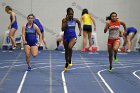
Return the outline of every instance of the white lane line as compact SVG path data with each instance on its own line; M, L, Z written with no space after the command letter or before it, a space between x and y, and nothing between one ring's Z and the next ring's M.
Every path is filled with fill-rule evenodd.
M28 73L28 71L25 71L24 75L23 76L22 80L17 91L17 93L21 93L21 91L23 87L26 77ZM41 68L48 67L49 68L50 67L51 69L51 65L49 66L39 67ZM50 58L50 64L51 62L51 56ZM31 69L34 70L38 68L36 68ZM41 63L36 63L39 64L43 64ZM51 91L50 93L52 93Z
M63 85L64 93L68 93L68 91L66 81L64 74L65 71L62 71L61 73L62 77L62 81ZM78 67L69 69L68 71L73 70L79 69L83 69L89 67L94 67L92 66L86 66L82 67Z
M124 53L118 52L117 54L123 55L127 55L129 53Z
M140 75L139 77L136 73L140 71L140 70L137 70L133 72L133 75L139 79L140 79Z
M49 57L50 61L50 92L48 93L52 93L52 65L51 61L52 63L51 58L51 50L50 53Z
M62 71L61 73L62 77L62 81L63 85L64 93L68 93L68 91L66 81L64 74L65 71ZM78 67L70 69L68 70L74 70L80 68L86 68L90 66L86 66L84 67Z
M105 80L100 74L102 72L107 70L108 69L103 69L105 70L102 70L98 72L98 76L100 77L102 81L108 89L110 92L111 93L115 93L108 84ZM66 81L64 74L65 71L62 71L61 73L62 77L62 81L63 85L64 93L68 93L68 91ZM73 70L87 68L92 67L94 66L87 66L83 67L78 67L69 69L68 71ZM121 68L122 68L135 67L133 66L127 66L123 67L117 67L112 69Z
M96 52L92 53L94 52L92 52L87 53L89 54L93 54L94 55L95 54L96 55L100 53Z
M101 74L101 72L103 72L109 69L104 69L97 72L97 73L100 78L103 82L110 92L111 93L115 93L113 90L105 80ZM134 67L136 66L134 66L124 66L122 67L118 67L112 69L120 68L124 68Z
M8 61L6 62L10 61L8 62L15 61L22 61L20 60L1 60L4 61Z
M35 70L39 68L50 68L50 66L45 66L41 67L43 66L40 67L32 68L32 70ZM21 64L19 65L15 65L12 67L18 67L23 66L28 64ZM9 68L11 66L3 66L1 67L0 68L0 69ZM65 65L57 65L55 66L51 66L52 68L64 66ZM46 63L38 63L36 64L33 65L44 64L48 64ZM75 66L79 66L83 64L75 64ZM88 63L91 65L92 63ZM103 65L98 65L101 66ZM95 63L93 63L93 64L94 64ZM139 62L139 64L140 64L140 63ZM106 66L106 65L105 64L105 66Z
M101 75L100 73L108 69L103 69L105 70L102 70L97 73L100 78L103 82L110 92L111 93L115 93L111 88L109 85Z
M92 70L87 63L85 59L84 61L84 59L80 53L80 57L82 61L83 59L83 64L87 66L87 68L91 74L92 76L98 84L100 88L101 88L104 93L107 93L104 88L101 84L99 80L98 80L96 75L95 72L92 71Z
M50 68L50 66L41 66L41 67L32 68L32 70L35 70L40 68ZM124 66L128 66L128 65L137 65L137 66L140 65L140 63L130 63L130 64L123 64ZM23 66L28 64L14 65L13 67L20 67L20 66ZM94 67L103 67L103 66L108 66L108 65L95 65ZM1 66L0 69L9 68L10 66ZM56 66L52 66L52 68L55 68L55 67L61 67L65 65L56 65ZM88 65L94 65L95 63L87 63ZM79 66L84 64L74 64L75 66ZM114 64L114 66L118 66L122 64ZM40 63L34 64L34 65L37 65L40 64ZM86 67L92 67L92 66L86 66ZM41 64L45 64L45 63L41 63ZM69 70L71 70L70 68ZM47 63L46 64L47 64ZM83 68L83 67L82 67ZM73 69L73 68L72 69Z
M63 71L61 72L63 85L64 91L64 93L68 93L66 82L64 74L65 71Z
M1 80L0 83L0 88L1 86L4 82L7 77L12 69L13 69L15 63L16 65L17 61L14 61L11 65L7 72L6 72L4 76ZM16 58L16 60L21 56L22 52L22 50Z
M23 87L25 81L28 71L25 71L25 72L22 79L17 91L17 93L21 93L21 91Z
M62 71L62 78L64 90L64 93L68 93L67 86L66 87L66 82L64 74L64 71ZM20 88L19 86L17 93L20 93L24 83L25 79L27 75L27 72L25 72L25 73L20 84ZM70 69L68 70L73 70L81 68L93 67L91 66L86 66L84 67L78 67ZM49 68L51 66L43 66L45 67L40 67L34 68L31 70L35 70L39 68ZM101 65L102 66L108 66L106 65ZM128 67L133 67L131 66L125 66ZM123 67L118 67L121 68L125 68ZM9 66L8 65L8 67L9 67ZM57 66L56 65L56 67L57 67ZM99 66L100 66L100 65L99 65Z
M1 51L5 53L6 52L8 51Z
M11 67L9 66L4 66L0 67L0 69L7 68Z

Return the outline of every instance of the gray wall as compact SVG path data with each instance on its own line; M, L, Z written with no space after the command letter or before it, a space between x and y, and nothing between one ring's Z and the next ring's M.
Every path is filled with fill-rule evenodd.
M17 12L17 16L18 20L19 28L16 34L20 34L22 25L26 22L26 16L30 13L32 12L33 13L41 20L46 30L45 33L46 34L45 38L47 41L49 48L50 49L54 49L56 46L55 42L56 40L56 36L61 30L61 21L64 16L65 18L66 13L66 9L67 7L71 7L74 9L75 13L75 17L80 18L82 9L86 7L89 11L94 17L96 21L97 27L97 34L100 50L105 50L107 49L106 45L107 39L108 34L104 34L103 31L104 27L105 17L109 15L112 11L116 11L118 13L118 17L126 22L127 26L133 26L137 28L139 32L140 26L140 17L139 6L140 0L0 0L0 20L1 18L0 25L1 30L0 33L0 42L2 42L2 37L4 33L5 30L6 32L9 22L9 15L6 14L4 10L5 5L9 5ZM82 47L82 37L79 37L78 40L77 44L75 45L76 49L81 49ZM135 46L136 42L136 37L134 40L133 46ZM77 28L77 32L78 34L78 30Z

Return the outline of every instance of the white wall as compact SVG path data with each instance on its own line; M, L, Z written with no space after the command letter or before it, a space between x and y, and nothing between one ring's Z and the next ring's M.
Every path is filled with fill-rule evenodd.
M16 10L17 14L19 29L17 34L20 34L21 32L21 26L26 22L26 18L23 17L26 16L30 13L33 12L42 22L45 27L46 28L50 30L45 32L46 35L45 38L47 41L49 48L50 49L54 49L56 46L55 39L56 41L56 36L61 30L61 21L64 16L65 18L66 12L66 8L71 7L74 9L75 13L75 17L80 18L82 10L80 9L86 8L88 9L90 13L94 15L96 21L97 27L97 31L98 42L101 50L105 50L107 49L106 46L107 38L108 34L104 34L103 31L104 27L105 17L109 15L112 11L116 11L118 13L118 17L126 22L127 26L133 26L137 28L139 32L140 26L140 17L139 6L140 0L24 0L24 3L23 0L1 0L0 3L0 20L1 18L0 24L1 32L0 30L0 35L3 36L4 32L5 30L6 32L9 22L9 15L6 14L4 10L4 6L6 5L1 5L3 1L7 5L9 5ZM75 45L77 49L81 49L82 47L82 38L81 36L78 40L77 44ZM2 41L2 37L1 36L0 42ZM50 31L54 33L52 33L48 32ZM134 42L134 46L135 44L137 42ZM77 28L77 32L78 34L78 30ZM133 40L136 41L136 39Z

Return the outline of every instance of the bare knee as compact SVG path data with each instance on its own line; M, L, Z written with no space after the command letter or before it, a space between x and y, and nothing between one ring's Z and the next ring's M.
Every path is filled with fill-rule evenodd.
M10 34L9 33L9 38L13 38L14 37Z
M71 50L72 48L72 46L70 46L67 48Z
M115 51L118 51L118 47L116 47L112 49Z
M38 54L34 54L33 57L36 57L37 55Z
M129 38L127 38L127 42L131 42L131 39Z
M76 41L76 40L72 42L74 43L69 44L68 49L72 50L72 49L76 42Z
M91 37L88 37L88 40L91 40Z
M35 53L31 55L34 57L36 57L38 54L39 53Z
M87 34L85 33L83 33L83 38L86 39Z

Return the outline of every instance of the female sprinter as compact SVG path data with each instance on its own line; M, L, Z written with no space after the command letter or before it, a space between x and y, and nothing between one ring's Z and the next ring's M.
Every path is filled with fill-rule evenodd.
M14 36L16 31L18 28L17 20L16 15L17 14L13 12L11 7L10 6L6 6L5 9L5 10L9 15L10 13L10 20L11 22L8 28L9 29L10 29L9 35L12 45L12 49L15 49L16 48L16 44Z
M30 52L34 58L35 57L36 57L38 53L37 39L36 32L39 36L39 40L38 44L41 45L42 39L42 35L37 25L33 23L34 19L34 15L33 14L29 14L27 18L28 22L28 23L23 26L22 29L22 37L24 45L24 49L26 56L26 60L28 67L27 71L30 71L31 70L30 59Z
M72 8L68 8L67 10L67 14L66 19L65 17L62 21L62 28L61 28L63 32L64 30L64 42L63 40L65 51L65 57L66 63L64 69L64 71L68 70L68 66L72 66L72 59L71 61L72 55L72 49L76 42L77 38L75 29L76 25L77 22L78 26L78 27L80 31L79 34L80 37L81 35L81 30L82 32L81 24L79 20L75 18L73 18L74 14L74 12Z
M83 22L84 26L83 24L83 47L82 52L86 52L86 43L87 45L86 40L88 34L89 45L89 49L92 45L91 35L92 33L92 22L94 26L94 32L96 30L96 26L94 18L89 14L87 9L83 9L82 13L82 17L81 17L80 21Z
M116 12L112 12L109 17L109 18L106 23L104 30L104 33L106 33L109 28L108 44L108 48L109 58L110 68L109 66L109 71L112 72L112 67L113 53L114 55L114 61L117 62L118 61L117 54L118 49L120 44L120 40L119 36L120 34L120 30L119 29L121 24L124 28L124 32L126 32L126 27L125 23L117 18L117 13Z

